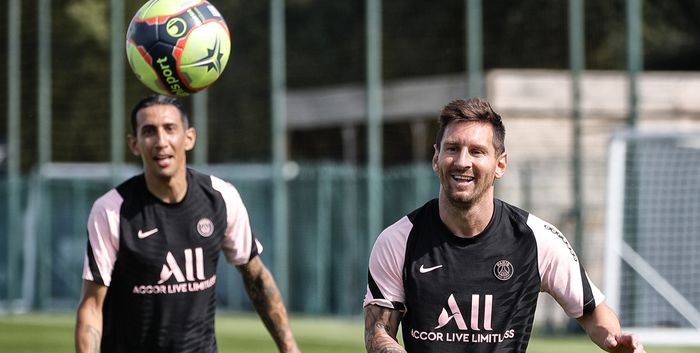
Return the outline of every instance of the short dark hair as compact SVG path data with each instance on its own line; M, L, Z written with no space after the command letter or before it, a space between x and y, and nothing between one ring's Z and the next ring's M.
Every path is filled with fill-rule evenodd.
M132 133L135 137L137 133L137 113L141 110L145 108L157 105L171 105L177 108L180 112L184 128L189 128L189 123L188 116L181 101L176 97L157 94L153 94L144 98L135 105L131 113L131 123Z
M448 125L456 121L473 121L489 123L493 128L494 133L493 140L495 149L498 154L505 152L505 128L500 115L493 110L489 102L478 98L472 98L468 99L463 99L455 100L446 105L442 110L439 117L439 127L436 137L436 144L439 148L446 129Z

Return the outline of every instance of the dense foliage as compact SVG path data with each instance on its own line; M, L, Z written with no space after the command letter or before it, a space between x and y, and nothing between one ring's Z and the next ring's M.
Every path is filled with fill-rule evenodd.
M52 161L95 162L109 160L110 70L110 47L109 0L61 0L52 2L51 30L52 78ZM213 1L227 19L233 40L232 57L222 79L209 90L209 158L211 162L240 161L267 161L270 155L269 1ZM363 84L365 77L365 7L362 1L287 0L286 5L287 85L291 89L332 85ZM382 10L383 78L388 81L409 77L458 73L466 70L465 0L445 0L434 2L418 0L384 0ZM568 63L567 0L533 0L529 1L483 0L483 28L484 68L541 68L566 69ZM644 66L646 70L696 70L700 68L700 45L700 2L692 0L643 0ZM625 0L590 0L585 2L585 30L586 68L602 70L620 70L626 68L625 25ZM37 1L22 1L21 42L22 170L32 169L37 160ZM316 131L319 138L293 142L299 151L290 151L295 158L339 158L338 131ZM126 113L136 100L148 93L126 67ZM0 82L0 144L7 140L7 82L3 78ZM125 3L124 29L142 1L130 0ZM305 153L316 149L308 144L328 145L329 152ZM0 67L7 68L6 50L0 50ZM0 31L0 42L7 43L8 31Z

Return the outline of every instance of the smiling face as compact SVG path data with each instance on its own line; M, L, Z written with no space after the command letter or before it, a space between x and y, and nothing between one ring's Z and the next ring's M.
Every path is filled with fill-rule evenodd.
M186 152L193 149L196 137L194 128L187 127L178 108L170 104L157 104L143 108L136 113L136 135L128 135L129 146L133 154L141 157L145 174L147 179L153 181L157 180L168 183L174 178L181 178L186 179Z
M433 169L438 175L440 182L440 202L458 209L467 210L481 203L493 202L493 188L495 180L502 177L505 172L507 161L507 156L505 152L497 152L494 142L494 131L490 123L478 121L455 120L446 126L440 145L436 145L432 163Z

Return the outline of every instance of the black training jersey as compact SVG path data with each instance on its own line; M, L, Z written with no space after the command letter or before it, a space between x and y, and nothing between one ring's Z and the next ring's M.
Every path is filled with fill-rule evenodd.
M236 189L224 180L187 169L188 189L183 200L176 204L165 204L147 191L144 174L133 177L101 197L94 203L87 224L88 242L83 273L83 278L109 287L103 307L103 328L101 349L102 353L169 352L217 352L214 330L216 270L219 255L223 251L228 262L237 265L246 263L263 250L251 232L247 211Z
M372 304L404 311L402 330L406 351L414 353L450 353L525 352L530 337L539 291L545 291L552 295L570 317L577 318L590 311L604 299L602 293L591 283L568 241L556 228L525 211L497 199L491 222L480 235L472 238L460 238L451 233L439 217L438 202L436 198L404 217L383 231L377 239L370 256L368 287L364 302L364 306Z

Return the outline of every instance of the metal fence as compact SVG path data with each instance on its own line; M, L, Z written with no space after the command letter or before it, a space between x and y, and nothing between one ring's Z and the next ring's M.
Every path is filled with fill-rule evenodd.
M567 122L541 138L548 145L519 160L525 165L510 174L523 186L521 204L532 206L533 213L573 223L567 232L577 246L583 245L582 224L600 228L601 161L581 154L601 147L600 138L614 126L637 124L637 76L643 69L642 23L652 39L646 55L696 47L692 34L697 20L677 21L679 12L692 19L691 2L625 0L514 2L510 0L446 0L432 3L421 0L333 2L320 0L235 2L211 0L225 16L234 40L230 66L214 86L185 101L200 135L192 160L198 166L236 184L248 206L255 231L267 249L261 256L278 278L292 311L313 313L358 314L366 280L366 260L370 246L379 229L437 194L437 184L427 160L431 153L430 128L425 128L440 108L432 102L419 114L412 107L423 103L417 99L406 109L397 109L390 93L418 83L416 78L445 77L461 83L458 95L490 96L485 73L492 69L515 68L556 69L567 74L567 96L554 98L556 108L545 112ZM74 307L79 297L86 218L93 200L137 168L125 165L126 107L149 92L129 72L123 53L124 27L143 1L101 0L30 1L8 0L0 5L0 14L5 20L0 38L8 50L0 50L0 65L8 74L0 77L0 231L0 292L0 311L65 309ZM322 93L351 86L362 89L361 103L334 126L295 127L285 120L286 98L312 88ZM624 71L628 110L595 120L582 111L581 75L589 69ZM223 263L218 288L222 309L248 310L236 271ZM520 126L520 137L542 132L546 125ZM518 89L526 103L533 101L530 81ZM654 27L666 15L666 26ZM659 64L656 69L680 69ZM669 122L678 117L674 107ZM523 106L513 106L514 116ZM642 4L653 8L645 13Z
M290 283L287 300L291 311L318 314L359 314L366 284L368 249L376 234L366 235L366 171L345 164L301 165L287 182L290 191L289 200L291 206L288 225L289 241L287 273ZM83 256L87 244L86 229L87 216L94 200L114 185L108 165L61 165L53 164L23 179L20 188L22 207L20 232L0 238L0 247L13 255L0 263L0 310L16 311L39 310L63 310L75 308L80 297ZM254 232L265 248L261 256L270 268L277 266L273 235L271 172L269 165L212 165L200 169L221 177L237 186L249 211ZM437 194L437 184L429 165L399 167L387 170L383 182L385 205L381 218L383 223L391 222ZM237 271L223 260L220 264L217 286L220 308L228 310L249 310L250 305ZM7 215L7 202L0 204L0 214ZM123 174L136 173L136 168L125 168ZM4 190L0 199L7 200Z

